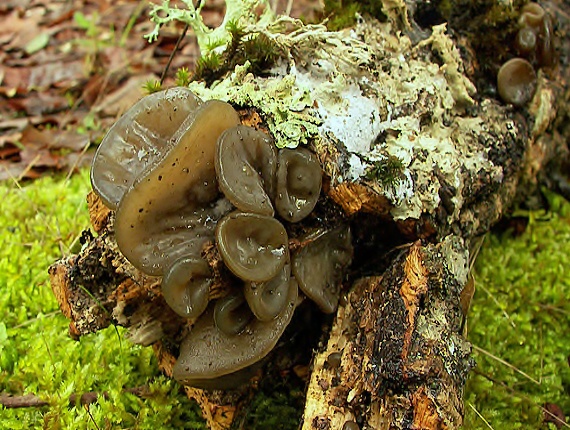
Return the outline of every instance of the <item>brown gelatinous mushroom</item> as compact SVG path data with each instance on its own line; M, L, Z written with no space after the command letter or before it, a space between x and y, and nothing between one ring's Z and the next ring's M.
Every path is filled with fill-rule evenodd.
M531 56L536 51L537 41L537 35L534 29L527 27L523 27L518 31L515 42L515 45L519 53L524 56Z
M553 39L554 38L552 21L549 15L538 3L530 2L525 5L522 9L519 21L520 29L517 35L515 43L519 53L540 67L553 65L555 54Z
M326 232L320 231L316 234L304 239L308 244L292 256L292 271L303 293L316 303L321 310L326 313L333 313L336 309L338 304L343 272L351 262L353 253L352 240L350 230L347 226L341 226Z
M253 317L253 315L247 304L244 296L241 291L232 291L230 294L220 299L215 303L213 316L215 325L220 331L229 336L236 335L242 332L246 326Z
M282 224L272 217L258 214L239 212L234 212L219 220L216 231L216 242L225 264L234 274L243 280L257 282L265 282L276 276L289 258L287 233Z
M290 222L297 222L301 220L311 213L315 206L319 197L322 183L322 173L320 165L315 155L309 150L302 148L295 149L282 149L279 153L278 157L277 180L277 193L275 201L276 210L281 217Z
M244 286L244 295L251 310L257 319L261 321L269 321L273 319L282 312L287 303L287 299L290 288L297 288L296 282L291 277L291 266L287 262L277 276L266 282L261 283L247 282Z
M229 335L218 329L214 322L214 305L210 307L196 323L181 344L180 354L173 368L173 375L175 379L186 385L211 389L220 388L231 388L244 382L243 373L248 368L263 359L274 347L292 318L297 298L297 288L290 288L287 300L287 304L282 312L274 319L268 322L262 322L253 318L239 334Z
M277 160L277 151L271 138L266 134L247 126L239 125L224 132L218 140L216 154L216 171L220 189L232 204L242 211L273 216L274 210L271 201L274 195Z
M238 124L240 120L237 113L228 103L212 100L203 104L187 119L173 138L174 142L158 162L135 180L121 200L116 211L115 234L118 246L122 253L135 267L150 275L163 275L165 267L184 256L198 255L203 242L212 238L217 220L229 210L229 203L226 199L215 200L218 196L214 164L215 143L223 131Z
M101 143L94 158L91 171L91 182L94 190L108 207L114 210L125 193L139 175L159 160L164 152L170 147L172 137L187 117L203 102L188 89L180 87L170 89L154 93L143 98L127 111L110 129Z
M209 289L212 282L211 272L208 265L204 259L188 258L181 258L168 268L161 284L162 293L167 304L179 315L186 318L197 318L204 312L207 307L209 299Z
M502 65L497 76L497 84L499 93L504 102L520 107L523 106L531 100L535 93L537 82L537 76L532 66L527 60L520 58L513 58Z
M539 28L542 24L544 20L545 16L545 12L543 8L537 3L533 2L529 2L523 6L521 14L519 18L519 24L523 26L527 26Z

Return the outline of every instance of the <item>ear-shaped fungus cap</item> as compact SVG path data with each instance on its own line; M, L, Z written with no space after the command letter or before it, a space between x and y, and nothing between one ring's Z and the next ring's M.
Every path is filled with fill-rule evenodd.
M216 205L209 204L218 194L214 163L216 141L223 131L238 124L239 118L235 110L227 103L212 99L199 107L196 112L187 119L173 138L175 142L160 161L135 180L120 202L116 212L115 233L118 246L125 257L137 268L150 275L162 275L166 266L184 256L198 255L202 244L212 237L215 222L226 212L222 200Z
M253 317L251 310L249 308L241 291L234 291L216 302L213 316L216 327L222 332L227 335L236 335L242 332L248 323Z
M295 281L291 276L291 266L287 262L277 276L266 282L261 283L247 282L244 286L244 295L251 310L257 319L261 321L269 321L273 319L282 312L287 304L289 289L298 287Z
M189 89L180 87L154 93L143 98L132 107L112 126L100 145L94 158L91 171L91 182L94 190L108 207L114 210L127 190L142 172L157 162L161 155L171 144L171 139L182 123L202 102Z
M256 213L264 215L273 216L274 212L271 200L274 195L277 160L277 151L271 138L266 134L247 126L239 125L224 132L218 140L216 154L216 171L220 189L233 205L242 211Z
M311 213L315 206L319 197L322 181L322 174L320 165L314 154L308 150L303 148L298 148L294 150L288 149L282 149L279 153L278 158L277 181L277 193L275 204L277 211L281 217L290 222L297 222L301 220Z
M228 388L246 381L233 379L236 374L263 359L274 347L292 318L297 298L297 288L290 288L287 300L287 304L282 312L274 319L268 322L262 322L254 318L245 327L240 333L229 335L218 329L214 321L214 307L210 306L206 313L198 320L182 343L179 357L173 369L173 377L184 384L197 387L214 388Z
M502 65L497 76L497 84L499 93L504 102L510 103L516 106L523 106L531 100L536 90L537 78L536 74L532 66L528 61L521 58L513 58Z
M521 15L519 19L519 23L524 26L528 26L537 28L541 27L545 18L545 11L538 3L530 2L523 6Z
M353 253L351 234L348 227L342 226L326 232L319 232L316 236L305 238L310 242L292 257L292 271L299 284L299 288L326 313L331 313L335 311L338 304L340 289L341 277L345 268L350 264Z
M520 53L535 61L540 66L552 66L555 55L555 49L553 43L554 38L552 21L550 17L542 7L538 3L530 2L523 7L519 20L520 29L517 35L516 41L516 45Z
M211 273L208 264L203 259L189 258L183 258L176 261L171 267L167 269L161 284L163 296L168 305L179 315L186 318L196 318L204 312L208 304L209 298L209 288L212 282Z
M286 231L282 224L272 217L250 213L234 212L219 221L216 231L216 242L225 264L235 275L245 281L264 282L276 276L288 259L288 239Z

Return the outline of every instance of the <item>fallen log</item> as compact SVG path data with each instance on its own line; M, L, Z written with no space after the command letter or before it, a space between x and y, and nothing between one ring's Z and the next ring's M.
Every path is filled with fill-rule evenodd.
M310 366L303 429L410 428L459 428L463 420L463 387L472 363L469 344L464 337L464 321L472 288L468 280L474 245L515 204L535 204L542 185L568 194L568 44L568 7L562 2L551 2L544 6L555 25L557 61L537 69L536 90L524 106L511 106L498 98L495 83L488 76L516 50L505 43L495 59L477 57L474 51L481 34L461 34L462 19L449 16L449 23L426 26L419 5L383 1L384 23L370 17L359 19L353 29L337 32L284 17L246 27L248 34L264 37L281 58L271 65L271 74L253 74L250 61L232 65L213 87L195 81L189 87L204 99L223 99L240 108L241 121L270 132L279 147L307 144L316 153L324 172L323 194L316 207L323 219L350 222L355 250L352 267L344 282L344 294L332 321L326 321L302 357L316 350ZM54 263L49 270L52 288L76 338L114 324L127 327L132 342L153 346L163 371L170 376L181 342L194 323L177 315L166 305L160 290L161 279L140 273L119 251L114 236L114 215L94 193L87 197L93 230L84 232L81 252ZM248 384L231 391L209 391L185 386L188 395L197 400L211 429L229 428L242 414L250 392L272 373L259 369ZM285 339L273 353L269 361L308 366L299 356L299 344ZM495 44L508 40L521 13L520 8L504 10L505 34L495 34ZM492 8L489 4L472 22L478 22ZM314 308L297 319L316 314ZM291 330L304 322L293 320Z

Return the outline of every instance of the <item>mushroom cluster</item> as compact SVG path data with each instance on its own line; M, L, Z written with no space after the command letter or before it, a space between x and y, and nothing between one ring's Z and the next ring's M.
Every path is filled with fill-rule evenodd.
M314 300L322 311L330 313L336 309L343 275L351 260L353 252L349 227L344 224L328 230L318 230L299 238L292 237L292 224L300 222L312 212L320 195L322 176L320 164L313 153L306 149L277 149L269 135L241 124L237 112L227 103L215 100L203 102L186 88L179 87L152 94L142 99L114 124L102 142L94 158L91 173L93 189L110 209L115 210L115 237L120 251L136 268L149 275L162 277L161 288L166 303L179 315L189 319L194 324L181 344L179 357L174 368L174 377L185 384L210 388L226 388L241 383L251 370L275 345L289 323L301 293ZM215 244L224 264L231 273L231 286L223 297L213 301L210 293L216 278L203 252L206 244ZM290 253L290 239L297 244L297 251Z
M519 19L519 30L516 37L515 45L520 56L525 58L530 62L538 67L542 67L551 66L554 60L553 29L552 19L538 3L530 2L523 7Z
M553 39L553 28L552 21L549 16L539 4L531 2L523 6L519 20L519 28L515 40L515 46L520 57L513 58L504 63L497 74L497 83L499 94L504 101L515 106L523 106L531 100L536 90L537 81L536 68L553 66L555 54Z

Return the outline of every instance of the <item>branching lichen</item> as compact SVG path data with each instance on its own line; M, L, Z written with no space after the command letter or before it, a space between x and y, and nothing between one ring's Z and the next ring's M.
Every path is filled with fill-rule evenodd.
M171 6L169 0L165 0L160 4L153 5L149 16L156 26L146 37L150 43L158 38L160 27L174 21L182 22L189 25L195 33L200 50L203 55L207 54L216 47L225 45L229 42L230 36L227 25L232 22L243 24L268 21L272 19L273 15L266 0L226 0L226 11L223 21L220 26L214 29L210 28L204 23L201 12L207 0L199 1L197 7L192 0L181 0L187 9L180 9L176 6ZM264 12L260 17L255 15L255 10L259 7L263 7Z

